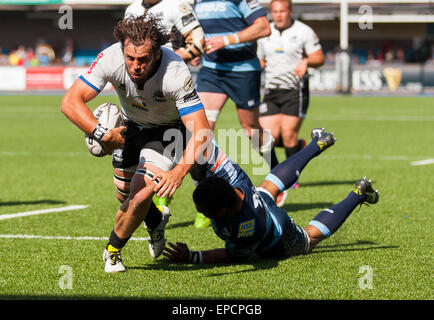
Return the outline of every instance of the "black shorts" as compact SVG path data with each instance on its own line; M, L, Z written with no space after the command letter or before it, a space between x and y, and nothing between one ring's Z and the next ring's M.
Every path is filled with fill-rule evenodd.
M186 146L187 136L187 132L185 127L182 122L171 126L162 126L154 128L144 128L131 121L126 121L124 125L128 128L123 133L125 140L124 148L113 151L113 167L117 169L129 169L145 162L153 164L166 171L171 169L182 157Z
M307 79L299 89L267 89L262 103L259 108L260 116L266 116L280 114L295 116L301 118L305 118L306 116L309 104L309 87Z

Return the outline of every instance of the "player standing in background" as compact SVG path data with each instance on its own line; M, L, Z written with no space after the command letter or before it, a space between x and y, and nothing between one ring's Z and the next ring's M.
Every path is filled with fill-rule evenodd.
M186 62L190 61L195 58L200 56L204 51L205 40L203 31L190 5L185 0L136 0L126 8L125 17L132 16L137 17L148 13L156 16L160 18L168 33L172 32L173 37L180 34L182 39L182 46L176 48L173 43L176 39L173 39L164 45L166 47L176 52ZM121 172L114 168L114 182L117 192L117 199L121 202L128 198L131 179L134 172L125 171ZM167 205L167 198L162 198L155 195L154 202L158 205Z
M198 19L205 33L206 43L206 53L202 57L202 66L198 74L196 83L198 93L205 107L210 127L214 130L219 114L229 97L235 102L239 122L250 140L255 133L259 135L259 151L272 169L278 163L274 151L274 143L271 135L264 132L259 124L260 82L261 67L256 54L256 40L270 34L270 27L265 11L258 0L197 0L194 9ZM209 225L209 220L198 214L195 223L196 228ZM192 171L193 178L200 181L204 175L200 172Z
M271 25L271 35L258 40L257 53L265 73L265 96L259 109L260 115L260 123L262 127L270 130L275 140L275 145L279 145L284 147L287 159L306 145L303 139L298 139L299 132L308 109L309 101L309 87L307 71L308 67L317 68L324 64L324 57L318 37L312 29L303 23L292 18L292 0L271 0L271 14L273 21ZM279 201L279 205L283 205L284 199Z
M100 53L88 71L77 79L62 99L61 110L71 122L86 133L103 142L109 150L114 150L113 165L120 172L128 171L133 173L131 181L129 197L123 202L116 214L116 222L103 255L105 263L105 272L123 272L125 268L122 263L121 250L138 227L144 221L150 235L149 250L152 257L158 257L165 244L164 230L170 215L169 208L163 207L161 212L152 201L154 192L163 197L167 196L171 197L181 184L183 179L201 155L201 151L209 139L203 132L213 135L208 124L203 106L194 88L190 72L187 66L179 56L169 49L162 47L169 39L169 35L156 17L149 15L127 18L118 22L114 29L114 35L118 42ZM101 92L108 82L112 84L120 100L125 126L109 130L101 126L95 118L86 103L93 99ZM191 139L187 138L187 131L191 134Z

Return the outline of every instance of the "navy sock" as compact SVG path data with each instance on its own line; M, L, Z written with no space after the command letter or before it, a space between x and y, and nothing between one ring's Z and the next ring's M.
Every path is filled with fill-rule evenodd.
M267 175L265 179L275 184L279 189L282 192L290 187L297 181L299 176L304 168L308 163L311 159L319 155L322 152L317 144L317 139L313 139L312 142L303 149L298 152L279 164Z
M317 214L309 224L319 229L324 236L329 237L335 232L337 231L347 218L357 206L365 200L365 195L357 195L355 192L351 191L346 198L337 204L330 208L324 210Z

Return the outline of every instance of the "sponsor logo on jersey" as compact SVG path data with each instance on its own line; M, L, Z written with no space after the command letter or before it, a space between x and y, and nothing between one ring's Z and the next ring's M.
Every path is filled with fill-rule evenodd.
M191 12L187 14L183 16L182 15L181 21L182 19L182 25L185 26L195 21L196 19L193 13Z
M148 111L148 108L146 106L146 100L140 96L136 96L133 98L137 101L131 104L131 106L137 109L139 109L143 111Z
M247 221L240 224L239 226L239 230L237 238L243 238L253 236L255 227L255 219L254 219Z
M226 4L223 2L216 3L212 2L213 3L201 3L196 5L195 10L196 13L201 13L220 12L225 12L226 10Z
M153 99L157 102L158 102L162 103L167 101L166 97L163 94L163 92L158 90L159 91L155 91L153 95Z
M260 4L258 0L246 0L246 3L251 10L252 10L260 6Z
M183 101L184 103L188 103L189 102L197 99L198 97L196 90L193 90L193 91L189 93L183 97Z
M103 53L101 52L94 61L90 67L87 73L87 74L91 74L91 73L93 69L101 58L103 57Z

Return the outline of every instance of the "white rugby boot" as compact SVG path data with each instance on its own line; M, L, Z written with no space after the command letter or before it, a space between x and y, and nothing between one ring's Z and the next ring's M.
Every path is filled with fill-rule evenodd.
M159 257L164 247L166 242L165 233L165 228L168 222L171 215L168 207L160 205L158 207L162 213L162 220L160 224L153 230L146 228L150 236L149 245L149 253L154 259Z

